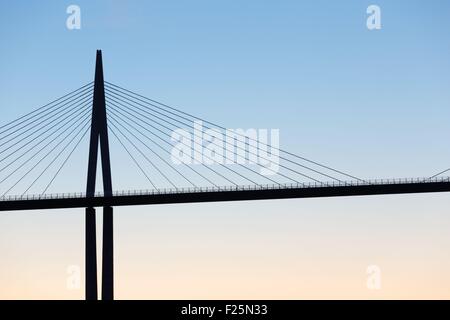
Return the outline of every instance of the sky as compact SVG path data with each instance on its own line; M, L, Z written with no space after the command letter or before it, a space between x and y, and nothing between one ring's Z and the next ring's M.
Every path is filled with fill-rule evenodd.
M450 115L450 41L446 41L450 27L450 4L446 1L252 1L11 1L0 0L0 93L1 123L7 123L93 80L96 49L102 49L106 80L230 128L279 128L282 148L364 178L427 177L450 167L450 150L445 147L450 130L447 119ZM446 194L390 196L130 207L115 208L115 297L121 299L267 299L342 298L371 299L404 298L413 299L450 298L450 246L448 204L450 196ZM82 299L84 295L84 209L23 212L3 212L0 216L0 299ZM55 184L52 192L84 191L87 165L86 145L65 168L63 178ZM123 165L118 146L112 145L113 187L117 190L133 188L140 172ZM381 8L381 30L368 30L366 8L374 3ZM81 8L81 30L68 30L66 7L74 4ZM368 266L378 266L381 277L381 288L368 288ZM78 267L81 273L79 286L68 285ZM97 218L100 232L101 214Z

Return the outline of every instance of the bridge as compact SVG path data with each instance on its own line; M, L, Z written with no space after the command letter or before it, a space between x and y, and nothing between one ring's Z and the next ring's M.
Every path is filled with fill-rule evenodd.
M51 209L76 208L111 206L125 206L159 204L169 204L234 201L266 200L304 198L357 196L392 194L404 194L438 192L450 192L450 177L441 177L439 178L393 179L377 180L361 182L348 181L339 183L331 182L320 184L309 184L305 185L293 184L259 186L217 187L190 188L151 190L137 190L117 191L108 196L101 192L97 192L93 197L83 193L42 194L4 197L0 201L0 211Z
M103 207L102 289L101 298L107 300L114 299L113 228L113 207L122 206L283 199L444 192L450 192L450 177L444 176L448 169L430 177L401 179L363 179L282 149L237 132L232 141L227 140L223 144L211 138L208 142L213 152L203 153L198 149L204 147L204 143L194 139L193 143L186 142L182 137L174 143L171 133L182 127L195 135L195 128L190 128L195 121L202 121L212 138L218 130L226 131L224 127L103 80L102 51L97 51L94 81L79 88L23 116L0 127L0 211L78 208L85 208L86 300L98 300L97 275L96 208ZM89 147L86 191L74 193L49 193L50 189L86 136L90 136ZM111 163L109 147L111 137L117 142L143 178L147 181L149 188L144 190L114 191L112 186ZM190 152L185 154L192 162L174 163L170 158L177 145ZM266 173L259 172L257 164L247 160L258 156L269 164L276 164L277 170L270 166L264 167ZM103 191L96 191L97 163L100 152ZM214 161L222 149L226 159L235 159L230 162ZM279 154L276 161L270 157L271 153ZM197 162L199 153L204 162ZM38 193L30 191L39 189Z

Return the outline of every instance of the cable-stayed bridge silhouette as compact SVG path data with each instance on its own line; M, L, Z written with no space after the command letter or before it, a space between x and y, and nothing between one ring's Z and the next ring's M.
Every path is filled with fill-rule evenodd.
M448 169L428 178L396 179L362 179L323 164L278 148L277 169L265 168L274 171L269 175L263 174L244 161L231 163L213 163L212 155L200 154L209 164L194 162L195 158L203 142L186 143L182 140L174 142L170 133L181 127L194 131L191 127L194 121L201 121L206 129L227 130L221 126L178 109L151 99L104 80L101 50L97 52L95 80L19 118L0 127L0 211L77 208L86 208L86 299L95 300L98 296L97 287L96 232L95 207L103 207L102 290L102 299L114 299L113 234L113 207L120 206L207 202L350 196L439 192L450 192L450 178L442 176ZM52 187L88 135L90 135L86 192L70 193L50 193ZM120 146L149 188L144 190L113 190L109 144L110 138ZM238 133L245 143L234 145L231 151L233 159L245 160L246 156L261 156L260 150L274 147L253 138ZM174 163L170 157L177 143L182 144L192 151L188 154L193 163ZM96 193L97 161L100 150L103 190ZM213 140L211 144L223 149L234 142L219 143ZM262 159L269 163L274 160L267 156Z

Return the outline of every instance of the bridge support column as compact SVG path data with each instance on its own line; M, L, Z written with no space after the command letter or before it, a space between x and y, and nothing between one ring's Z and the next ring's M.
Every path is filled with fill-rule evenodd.
M103 207L103 239L102 262L102 300L114 300L114 273L113 250L113 208L108 206L109 207Z
M96 217L94 208L90 207L91 208L86 208L85 217L85 259L85 275L86 279L85 290L86 300L98 300L97 283L97 266L96 259L97 261L96 243Z
M108 197L112 196L112 186L109 147L107 118L103 72L102 53L98 50L96 56L96 64L94 86L89 153L87 181L86 193L86 197L94 197L96 183L98 152L100 146L102 175L104 196ZM113 300L113 220L112 207L104 207L103 229L102 278L102 299L109 300ZM88 208L86 212L94 212L93 214L86 214L86 299L97 299L97 284L95 252L95 214L94 208Z

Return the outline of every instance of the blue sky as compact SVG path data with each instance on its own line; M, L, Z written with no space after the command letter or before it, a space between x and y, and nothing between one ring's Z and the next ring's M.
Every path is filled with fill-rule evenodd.
M279 128L282 148L330 165L364 178L429 176L450 166L450 150L447 146L450 129L450 80L449 1L252 1L6 1L0 2L0 92L1 122L6 123L92 80L94 75L95 49L102 49L106 80L164 102L229 128ZM408 198L400 197L391 208L381 214L378 227L389 223L391 214L407 209L414 229L422 224L423 209L410 207ZM82 152L79 164L72 164L67 180L60 183L73 191L83 191L87 156ZM337 204L329 201L320 208L305 208L297 202L286 202L265 214L268 227L278 211L317 210L325 220L330 217L327 212ZM359 230L360 225L352 219L361 209L350 200L342 205L342 227ZM366 8L371 4L380 5L382 17L382 30L370 31L366 28ZM68 30L66 9L71 3L81 7L81 30ZM423 200L436 215L427 234L435 233L440 221L445 225L450 221L442 216L443 206L414 197L415 201ZM203 213L226 208L189 206L191 213L201 221ZM65 245L78 254L70 257L77 262L82 244L74 241ZM120 179L128 175L113 168L113 184L121 189ZM307 225L310 217L294 218L288 215L286 221ZM53 222L48 218L40 227L61 226L65 221ZM21 219L9 217L10 226L19 227ZM389 244L384 242L377 250L382 257ZM81 217L73 223L73 229L83 226ZM132 239L134 235L131 227L122 233ZM261 212L263 206L257 204L248 211ZM219 228L219 234L227 232L212 222L207 228ZM450 239L445 237L440 244L447 249ZM11 247L7 251L12 256L21 248ZM149 224L150 218L142 214L141 219ZM71 185L78 177L82 185ZM129 208L122 212L146 210Z
M80 1L82 29L70 31L66 27L66 7L73 2L32 2L18 1L13 4L2 2L0 35L3 39L0 84L3 89L0 101L4 110L2 119L11 120L92 79L95 51L99 47L104 53L106 79L229 127L280 128L282 147L333 165L362 176L379 177L427 175L447 166L448 154L442 144L448 131L446 126L450 64L448 60L449 44L444 41L449 24L446 14L447 2L437 1L425 4L420 1L377 1L382 10L382 31L368 31L366 25L368 1L283 1L277 4L259 1L229 2L193 1L183 3L178 1Z

